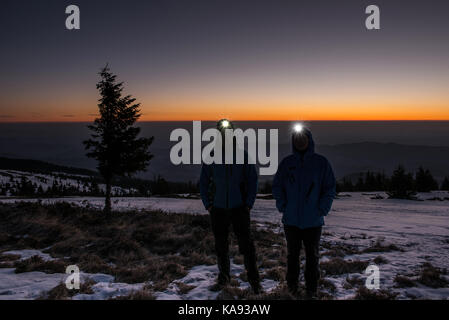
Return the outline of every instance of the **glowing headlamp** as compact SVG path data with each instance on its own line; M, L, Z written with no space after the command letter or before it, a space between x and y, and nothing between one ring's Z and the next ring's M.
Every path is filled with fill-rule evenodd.
M304 128L305 127L301 124L297 124L294 126L294 130L296 133L300 133L303 132Z
M221 123L221 127L223 128L227 128L231 125L230 124L228 120L222 120Z

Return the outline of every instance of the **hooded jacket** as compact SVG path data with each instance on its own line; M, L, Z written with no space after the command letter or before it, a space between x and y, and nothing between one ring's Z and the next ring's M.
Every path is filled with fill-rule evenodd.
M231 209L245 206L251 209L255 201L257 192L257 174L255 165L247 163L248 155L245 151L245 159L244 164L236 164L235 158L236 153L234 148L234 160L233 164L224 164L224 157L223 164L211 164L209 165L203 164L201 171L200 182L200 188L201 198L206 210L212 207L226 209Z
M310 140L306 151L301 153L295 148L292 136L292 147L293 153L282 160L279 166L273 182L272 192L276 202L276 207L283 215L282 220L284 224L298 227L302 229L316 227L324 225L324 218L330 211L336 192L336 183L333 171L329 162L325 157L315 153L315 144L311 132L305 128L305 132Z

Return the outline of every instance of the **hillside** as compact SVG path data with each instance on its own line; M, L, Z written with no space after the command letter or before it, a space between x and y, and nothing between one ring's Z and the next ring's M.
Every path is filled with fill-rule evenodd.
M285 269L286 259L285 242L282 235L281 216L277 211L274 200L257 199L252 212L254 238L257 250L264 295L254 296L250 294L244 268L244 259L238 252L237 242L233 234L230 242L232 257L231 272L234 284L220 291L209 290L217 278L212 234L208 215L200 200L163 198L120 198L113 202L114 214L107 220L101 215L102 199L82 197L66 199L25 199L19 203L14 199L0 199L0 270L0 299L109 299L121 296L125 299L144 297L155 299L303 299L304 285L296 297L285 291ZM421 194L422 201L386 199L380 199L359 193L350 193L334 201L333 209L327 217L320 244L320 266L322 273L319 289L319 299L446 299L449 295L449 277L447 273L449 240L447 229L448 201L434 201L435 197L447 197L447 191L430 194ZM66 266L75 262L84 274L82 288L73 294L61 288L60 284ZM365 271L370 263L380 267L380 290L368 291L364 285L368 275Z
M0 157L0 196L21 196L30 197L34 196L43 197L76 196L104 196L105 187L103 179L97 172L88 169L71 167L58 165L43 161L27 159L15 159ZM148 180L131 177L115 177L113 180L113 196L137 196L164 195L182 193L194 193L198 192L198 188L196 184L192 183L174 182L167 181L161 176L157 176L152 180Z
M98 172L87 169L64 166L54 164L43 161L28 159L15 159L0 157L0 169L5 170L11 170L29 172L45 174L53 173L57 172L75 175L81 175L88 176L97 177L99 176Z
M318 145L317 151L328 157L339 177L358 172L370 171L383 172L390 174L398 164L403 164L408 171L415 171L419 166L423 166L429 169L437 179L441 181L445 176L449 176L449 168L447 165L449 162L449 147L410 145L390 143L364 142L362 143L332 145Z

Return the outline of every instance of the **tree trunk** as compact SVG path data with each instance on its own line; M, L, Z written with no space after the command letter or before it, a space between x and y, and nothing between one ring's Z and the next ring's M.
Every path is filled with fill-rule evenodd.
M112 180L108 179L106 181L106 191L105 204L104 211L106 214L110 214L111 212L111 181Z

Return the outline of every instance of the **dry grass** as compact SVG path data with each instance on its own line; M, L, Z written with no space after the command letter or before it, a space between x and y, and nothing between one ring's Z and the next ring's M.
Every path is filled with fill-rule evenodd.
M325 278L321 278L319 281L319 287L323 289L325 289L332 293L335 293L337 289L333 282Z
M16 260L20 259L20 255L4 254L0 254L0 268L13 268Z
M347 255L359 254L360 253L357 247L354 245L342 243L337 243L333 241L332 242L328 241L321 241L321 247L322 247L328 250L323 253L323 255L334 257L343 257Z
M32 256L31 258L24 260L15 261L14 265L15 269L15 273L21 273L34 271L38 271L50 274L57 273L64 273L66 268L68 264L61 260L44 261L40 256Z
M239 274L239 277L242 281L247 282L248 282L248 279L246 271L242 272ZM263 279L263 276L262 277Z
M321 269L324 271L326 275L338 275L348 273L360 273L364 271L369 264L369 261L363 261L357 260L353 261L347 260L349 261L339 258L334 258L325 262L321 262L320 265Z
M239 254L238 254L234 256L234 263L236 264L240 264L241 266L244 262L244 258L243 255Z
M375 242L370 245L371 246L367 248L362 251L362 253L382 252L401 251L401 252L405 251L394 244L384 244L382 240L378 239Z
M213 237L208 216L180 214L168 214L161 212L114 212L108 216L92 208L82 208L63 203L45 206L31 203L19 203L12 205L0 204L0 251L24 249L39 249L50 247L46 252L57 259L52 261L44 261L38 256L22 261L16 261L18 257L0 255L0 263L14 265L16 272L39 271L50 273L64 273L66 265L77 264L84 273L105 273L115 276L117 282L138 283L152 281L152 286L117 299L154 299L153 292L165 290L170 283L185 276L190 268L197 265L211 265L216 263ZM220 295L221 299L305 299L304 287L294 296L290 295L285 287L286 244L283 234L274 232L268 229L257 230L252 226L252 233L257 251L258 265L261 269L261 276L265 279L272 279L280 282L279 286L269 293L254 296L247 290L243 290L233 285L227 286ZM370 262L357 260L353 261L341 259L346 255L360 253L356 246L352 245L322 241L322 247L328 250L324 253L333 258L319 265L326 275L338 275L348 273L362 273ZM441 270L426 266L421 273L420 282L441 285L445 279L435 276L436 270L441 274ZM323 278L320 282L319 299L331 299L336 289L332 282ZM66 292L65 286L59 285L47 294L44 299L67 299L77 292ZM243 258L238 252L237 241L231 232L230 239L230 254L236 263L243 264ZM378 241L367 252L398 250L398 247L384 245ZM180 294L187 294L193 287L185 284L177 283ZM361 284L356 281L346 280L353 288ZM381 256L374 258L375 263L386 263ZM360 297L370 296L367 292L358 292ZM246 281L246 271L239 276ZM79 290L89 292L89 286Z
M326 251L322 253L323 256L338 257L342 258L346 256L346 252L338 248L334 248Z
M20 255L8 254L0 254L0 262L9 262L19 260L21 256Z
M365 281L365 280L360 277L359 277L353 276L355 277L346 277L345 284L344 282L343 286L345 289L350 289L364 285Z
M75 295L80 294L92 294L93 292L92 287L95 283L93 280L89 279L80 284L80 290L73 289L75 290L69 290L64 283L61 283L57 286L46 293L39 297L40 300L65 300L69 299Z
M373 262L376 264L385 264L389 262L387 259L381 256L377 256L377 257L373 259Z
M416 286L415 282L411 279L408 277L401 275L396 275L394 279L394 281L396 285L396 287L401 288L413 287Z
M235 286L232 286L228 285L223 288L219 294L217 298L217 300L238 300L247 299L250 294L250 290L245 290Z
M27 260L15 262L16 272L40 271L48 273L65 272L65 267L70 264L77 264L82 271L93 273L100 272L114 275L117 281L136 283L152 280L156 282L166 283L185 276L188 268L201 264L215 264L215 258L213 251L213 238L210 230L208 216L202 216L167 214L160 212L143 213L139 212L119 213L115 212L109 216L105 216L101 211L76 207L65 203L46 206L28 203L20 203L15 205L0 205L0 232L3 238L8 239L13 235L17 237L27 235L14 244L8 241L1 243L0 250L21 249L38 249L51 246L46 252L61 260L46 261L38 257L33 257ZM69 260L61 259L70 256Z
M419 275L418 282L429 287L434 288L441 288L449 286L449 282L441 275L447 274L446 270L435 267L429 263L425 263L421 266L421 270Z
M165 291L170 283L167 281L157 281L154 285L153 283L152 289L156 292Z
M114 212L108 216L92 208L82 208L65 203L59 203L52 205L44 205L37 203L18 203L12 205L0 204L0 238L5 241L0 242L0 251L27 249L39 249L51 247L44 251L57 259L53 261L44 261L38 257L12 263L16 257L1 256L4 263L17 268L16 272L40 271L48 273L64 273L66 265L77 264L84 273L105 273L115 276L117 282L138 283L153 281L154 290L160 291L165 289L169 283L186 275L189 268L198 265L212 265L216 263L213 237L208 216L179 214L168 214L161 212ZM252 233L258 253L259 265L276 262L285 261L285 252L283 235L267 230L256 230L253 226ZM243 263L242 256L238 254L238 247L235 237L231 232L230 239L230 249L231 257L235 256L237 261ZM65 293L58 294L55 291L54 297L64 297ZM269 274L278 277L273 269Z
M264 268L269 269L274 267L279 266L279 261L277 260L269 259L265 257L262 257L261 261L260 268Z
M277 266L278 267L273 267L269 269L266 269L264 274L263 277L265 279L271 279L277 281L281 281L285 279L285 270L283 267Z
M176 282L176 284L178 288L179 293L183 294L183 295L188 293L189 292L193 289L195 288L195 286L186 284L181 282Z
M353 299L360 300L395 300L398 294L399 293L392 292L384 289L374 290L376 289L371 290L366 288L365 286L360 286L357 291Z

